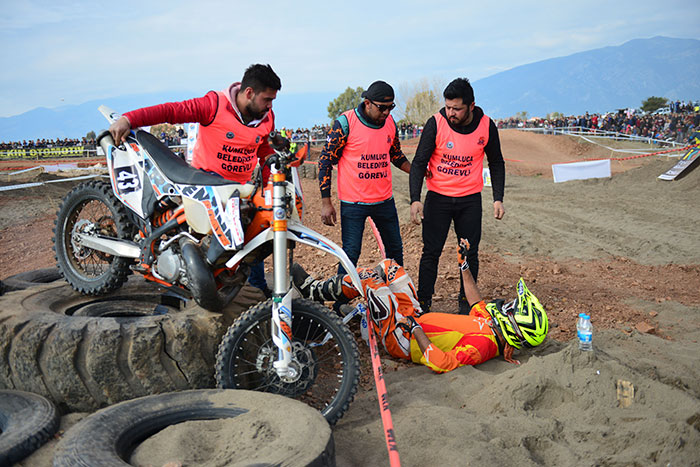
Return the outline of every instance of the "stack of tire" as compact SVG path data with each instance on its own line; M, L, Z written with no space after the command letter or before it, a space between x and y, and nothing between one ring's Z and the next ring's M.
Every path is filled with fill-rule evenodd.
M307 161L298 168L300 177L304 178L308 178L312 179L317 178L318 174L318 166L316 161L311 162Z
M331 429L322 414L300 402L278 395L239 390L205 389L214 387L215 352L232 318L260 300L263 295L255 289L245 287L223 314L209 312L195 305L178 306L178 299L139 277L133 277L118 291L99 298L82 296L59 278L58 269L46 269L12 276L0 282L0 448L0 466L11 465L29 456L53 438L59 427L60 415L72 412L94 412L63 434L57 445L49 447L55 466L92 465L125 465L136 447L144 440L171 425L198 420L231 419L250 413L255 421L262 416L278 437L265 454L292 464L318 466L335 465L335 448ZM299 422L306 430L295 446L285 444L286 434L300 432Z
M52 272L43 270L3 279L6 290L0 301L0 388L27 391L44 396L56 404L62 413L91 411L129 399L164 392L214 387L215 352L228 324L225 315L208 312L200 307L187 304L181 306L159 288L135 276L118 291L102 297L86 297L75 292L63 281L47 283ZM238 309L231 313L241 312L260 300L260 294L246 292L245 287L235 304Z

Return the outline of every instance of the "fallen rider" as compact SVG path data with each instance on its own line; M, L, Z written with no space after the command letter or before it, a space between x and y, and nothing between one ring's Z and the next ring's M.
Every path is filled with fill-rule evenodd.
M436 372L447 372L464 365L476 365L502 354L507 362L519 364L512 356L515 349L535 347L543 342L548 332L548 321L546 313L539 301L527 288L521 277L517 285L517 297L508 303L503 300L496 300L487 304L483 301L466 263L467 242L463 239L460 249L461 273L467 300L471 304L469 315L432 312L423 314L417 299L416 290L412 281L403 268L392 260L383 260L374 268L357 268L366 297L373 329L388 353L394 357L424 364ZM347 275L338 275L325 281L315 280L297 264L292 265L292 277L295 286L303 296L318 301L335 301L342 297L352 299L360 296Z

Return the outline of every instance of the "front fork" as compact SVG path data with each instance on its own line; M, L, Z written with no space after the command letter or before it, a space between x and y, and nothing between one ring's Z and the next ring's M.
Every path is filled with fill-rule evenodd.
M271 168L271 175L273 182L273 274L272 339L278 350L278 358L274 363L274 367L278 376L284 381L294 380L298 375L297 369L290 365L292 358L292 292L289 278L287 256L288 249L287 226L288 215L286 198L287 194L285 174L272 163Z

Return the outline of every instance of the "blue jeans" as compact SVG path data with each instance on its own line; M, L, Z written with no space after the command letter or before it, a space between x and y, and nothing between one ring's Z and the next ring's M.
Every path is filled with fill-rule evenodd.
M368 216L374 221L385 248L387 258L394 259L398 264L403 265L403 251L397 212L395 207L394 198L375 204L360 204L341 201L340 208L342 247L352 263L356 266L361 253L361 251L365 222ZM345 270L341 264L338 269L338 274L345 274Z
M250 266L250 273L248 279L249 284L254 287L256 287L264 291L268 287L265 276L264 267L264 263L265 262L261 261Z

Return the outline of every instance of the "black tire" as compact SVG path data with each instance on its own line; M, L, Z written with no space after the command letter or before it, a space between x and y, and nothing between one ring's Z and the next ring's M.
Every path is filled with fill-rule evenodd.
M3 279L4 287L5 292L21 290L41 284L49 283L61 279L62 275L57 268L46 268L20 273Z
M129 267L134 260L128 258L118 257L80 246L74 242L73 233L94 228L99 235L119 239L132 239L135 229L128 217L124 205L118 201L114 195L110 184L100 180L94 180L78 185L65 196L58 211L54 229L54 250L58 268L61 274L75 290L87 295L102 295L117 289L124 283L130 271Z
M358 347L351 333L338 316L320 304L306 299L295 299L292 304L293 362L299 373L297 381L285 383L279 379L272 365L277 355L277 349L271 339L272 299L260 304L245 312L228 330L221 343L217 354L216 371L217 386L221 388L242 389L270 392L296 398L319 410L330 424L335 424L344 414L355 395L360 376ZM317 345L329 332L332 338L321 346Z
M306 178L310 178L313 179L317 177L317 165L315 164L310 163L306 163L304 164L305 168L305 172Z
M224 316L183 304L171 295L136 276L127 286L115 293L99 298L86 297L75 292L67 285L50 284L8 293L0 298L0 388L23 390L43 395L55 403L62 412L89 411L135 397L177 390L214 387L213 371L216 348L225 330ZM249 300L244 306L249 306L256 301Z
M58 445L53 460L54 467L93 466L105 467L129 465L132 454L140 442L171 425L194 420L210 420L258 414L274 406L273 417L264 417L260 425L270 425L277 437L283 437L303 426L310 435L306 441L298 446L278 446L278 456L284 456L283 462L270 462L266 459L260 459L266 465L290 465L335 466L335 448L331 430L322 418L317 416L305 407L295 407L296 417L290 417L279 397L248 391L210 390L195 390L145 397L121 403L96 412L69 429ZM246 459L252 461L259 459Z
M23 459L39 448L55 434L59 426L59 416L54 405L47 399L36 394L21 391L5 390L0 390L0 465L10 465Z

